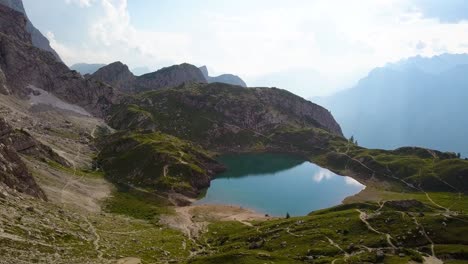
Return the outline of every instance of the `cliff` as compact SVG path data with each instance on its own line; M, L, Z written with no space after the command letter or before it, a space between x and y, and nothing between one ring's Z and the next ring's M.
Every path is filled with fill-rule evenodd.
M10 93L14 94L20 97L27 97L31 92L30 86L37 87L52 93L61 99L73 104L77 104L97 116L104 116L112 104L119 99L118 94L110 87L104 84L84 79L79 73L72 71L64 64L60 62L50 53L34 47L30 37L26 29L26 19L22 14L0 4L0 21L2 21L0 29L0 69L5 77L4 85Z
M60 56L56 52L50 45L48 39L44 36L42 34L32 23L27 17L23 4L21 0L0 0L0 4L6 6L23 14L26 19L26 28L27 32L31 35L31 39L34 46L48 52L52 53L57 60L61 62Z
M36 182L23 161L18 154L18 150L20 150L20 145L22 141L15 140L11 137L15 132L9 124L2 118L0 118L0 184L4 184L13 189L39 198L46 199L45 195Z
M135 81L136 83L136 77L132 74L127 65L120 62L114 62L99 69L94 73L93 73L91 78L97 80L104 82L121 91L129 93L134 91Z

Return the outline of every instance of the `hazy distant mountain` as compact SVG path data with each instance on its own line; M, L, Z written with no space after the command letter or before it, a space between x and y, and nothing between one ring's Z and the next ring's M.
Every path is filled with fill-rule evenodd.
M82 74L83 75L88 74L92 74L102 67L106 66L106 64L94 64L82 63L78 63L71 66L70 69L75 70Z
M418 56L407 59L394 63L390 63L386 65L386 68L403 71L414 69L418 69L422 71L427 73L438 74L451 69L459 65L468 64L468 54L442 54L442 55L431 57L424 57Z
M447 54L430 58L415 57L371 71L368 76L360 80L355 87L338 93L333 96L321 99L319 103L330 109L342 127L346 136L354 135L360 144L367 147L386 148L393 148L401 146L412 145L434 148L461 153L468 156L468 141L466 137L468 133L468 55Z
M49 42L47 38L36 28L34 26L28 18L22 2L21 0L0 0L0 4L7 6L10 8L22 13L27 19L27 21L26 30L31 34L32 42L34 46L44 50L50 52L56 57L58 61L62 61L61 60L59 56L53 48L51 47Z
M239 76L231 74L223 74L215 77L209 76L209 74L208 70L206 66L203 66L199 68L208 82L209 83L219 82L220 83L224 83L241 86L243 87L247 87L246 83L242 80Z

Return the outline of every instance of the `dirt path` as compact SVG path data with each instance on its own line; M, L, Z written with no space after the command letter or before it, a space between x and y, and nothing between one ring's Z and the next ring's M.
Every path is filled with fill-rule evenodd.
M293 236L297 237L301 237L304 235L298 235L291 232L290 231L290 227L287 227L286 230L287 233Z
M442 206L438 204L434 201L432 199L426 191L425 194L428 200L434 205L439 208L444 210L448 212L450 212L450 210L449 209Z
M328 237L326 237L330 244L341 251L344 255L346 259L347 258L349 257L349 254L341 248L338 244ZM335 259L334 261L338 260L339 259Z
M206 224L202 222L198 222L198 223L193 221L193 215L189 211L193 208L186 206L188 207L180 207L176 209L177 214L181 217L178 219L182 221L178 224L184 233L186 233L189 239L192 240L197 237L206 226Z
M91 132L90 135L93 139L97 138L95 136L95 132L97 127L96 125Z
M434 248L434 244L430 237L427 234L427 233L422 225L417 221L416 217L413 217L413 219L416 225L420 228L421 228L421 231L424 236L428 241L431 245L431 252L433 257L435 258L436 256Z
M369 230L375 233L385 236L388 244L394 249L398 248L391 242L391 239L393 239L390 234L381 232L372 227L368 221L367 222L368 214L358 209L355 210L358 212L359 212L359 219L366 225Z
M117 260L116 264L140 264L142 263L140 259L138 258L130 257L126 257L128 258L124 258Z
M99 246L100 241L100 237L96 230L96 229L93 224L89 221L89 219L85 216L84 218L88 225L91 232L95 238L93 241L93 244L98 257L98 259L102 259L103 255L102 251L100 249L100 244Z
M169 226L180 230L186 234L189 239L195 239L200 233L204 231L209 223L215 221L236 221L250 227L254 226L249 221L273 219L270 217L266 217L253 211L236 206L220 205L191 205L193 206L177 207L175 215L166 215L161 218L161 223L169 225Z
M445 263L441 260L437 258L430 256L428 257L423 257L424 261L423 259L423 264L441 264Z
M386 202L387 201L381 201L383 202L379 202L377 203L381 206L374 212L379 212L381 209L382 211L382 209L384 206Z

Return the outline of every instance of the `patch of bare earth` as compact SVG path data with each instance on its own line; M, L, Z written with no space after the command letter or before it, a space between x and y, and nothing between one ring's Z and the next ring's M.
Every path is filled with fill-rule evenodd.
M237 221L246 225L252 226L251 221L263 221L273 219L272 217L268 217L263 214L260 214L251 210L236 206L224 205L192 205L190 206L178 207L174 210L177 212L173 215L166 215L160 218L160 222L183 232L190 238L196 238L200 233L204 231L210 222L219 221Z

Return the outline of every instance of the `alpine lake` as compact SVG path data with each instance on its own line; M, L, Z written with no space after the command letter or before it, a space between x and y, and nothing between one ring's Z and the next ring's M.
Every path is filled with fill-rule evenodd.
M292 216L302 216L316 210L338 205L347 197L359 192L366 187L350 177L337 175L330 171L297 157L283 154L252 154L232 154L220 156L218 160L227 167L226 171L216 176L202 199L195 204L220 204L237 206L254 210L272 216L284 216L288 214Z

